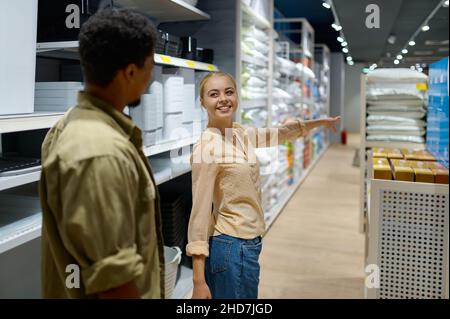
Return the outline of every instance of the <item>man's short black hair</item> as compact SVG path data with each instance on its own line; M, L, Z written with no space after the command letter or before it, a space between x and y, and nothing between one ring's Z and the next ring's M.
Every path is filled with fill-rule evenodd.
M86 82L92 83L105 87L113 80L119 70L130 64L135 64L141 68L144 64L147 57L154 52L156 37L156 31L154 26L148 18L138 12L128 9L104 9L91 16L82 26L79 35L79 48L80 60Z

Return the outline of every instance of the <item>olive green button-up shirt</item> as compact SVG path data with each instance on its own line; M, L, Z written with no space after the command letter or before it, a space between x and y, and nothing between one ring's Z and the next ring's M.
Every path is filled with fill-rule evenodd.
M164 298L164 260L159 197L151 169L142 150L141 132L129 118L106 103L84 92L78 94L78 105L68 111L48 133L42 146L42 171L40 183L40 193L43 212L42 245L42 278L43 298L95 298L97 294L122 285L134 280L143 298Z

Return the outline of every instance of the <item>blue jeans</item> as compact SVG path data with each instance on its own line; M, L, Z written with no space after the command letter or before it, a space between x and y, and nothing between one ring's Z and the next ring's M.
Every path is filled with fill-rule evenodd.
M220 235L211 237L209 241L210 249L210 255L206 258L205 271L205 278L213 298L218 299L256 299L258 296L258 289L260 270L260 266L258 261L262 246L261 237L247 240L222 234Z

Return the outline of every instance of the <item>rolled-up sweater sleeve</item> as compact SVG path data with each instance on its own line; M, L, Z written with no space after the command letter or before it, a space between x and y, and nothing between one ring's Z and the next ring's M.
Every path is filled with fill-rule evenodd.
M251 141L253 145L257 148L273 147L273 146L284 143L286 141L292 141L303 136L307 133L307 130L304 122L300 120L295 120L285 124L269 128L261 128L249 127L245 128L245 130ZM243 127L237 126L241 129L244 129Z
M193 201L191 215L188 228L188 243L186 249L187 256L200 255L209 256L209 247L208 243L209 237L209 228L212 216L212 207L215 181L218 173L218 164L213 161L206 161L202 159L199 152L201 152L201 147L194 148L192 164L192 197Z

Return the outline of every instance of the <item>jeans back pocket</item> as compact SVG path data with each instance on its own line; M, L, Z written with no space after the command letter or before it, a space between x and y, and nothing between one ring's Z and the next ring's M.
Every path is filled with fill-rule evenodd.
M224 239L217 236L213 236L210 241L210 249L209 264L210 272L214 274L215 273L222 272L227 270L230 258L232 246L233 242L230 240Z

